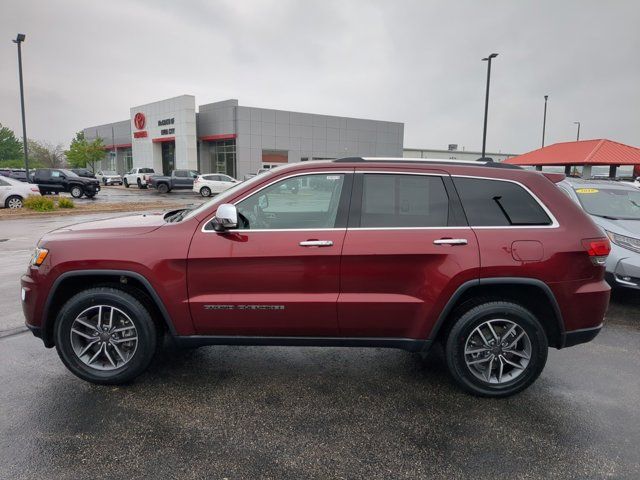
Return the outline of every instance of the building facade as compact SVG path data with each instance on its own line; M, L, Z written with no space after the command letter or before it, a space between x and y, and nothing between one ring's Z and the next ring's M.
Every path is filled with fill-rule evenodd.
M450 149L445 150L429 149L403 148L403 158L410 158L439 159L449 159L475 161L482 157L482 152L459 150L457 145L452 144ZM486 152L484 156L491 158L498 163L510 158L517 156L519 154L505 153Z
M195 96L183 95L177 97L131 108L129 120L85 128L83 133L89 141L99 137L105 145L106 156L99 167L104 170L114 170L121 173L140 167L152 167L157 172L169 173L172 169L191 169L206 173L223 173L242 179L245 175L286 163L353 156L403 156L404 123L294 112L242 106L234 99L203 105L196 108Z

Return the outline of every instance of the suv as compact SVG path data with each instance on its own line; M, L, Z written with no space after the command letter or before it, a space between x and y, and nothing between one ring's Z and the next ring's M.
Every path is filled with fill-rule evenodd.
M129 381L147 369L165 334L185 348L207 345L264 345L393 347L426 354L434 343L443 345L449 371L459 386L479 396L508 396L528 387L538 376L546 363L548 347L562 348L589 341L600 332L611 289L604 280L604 264L611 244L589 217L553 184L565 177L491 163L348 158L295 164L271 171L236 185L198 207L160 214L128 216L73 225L50 233L41 238L22 283L22 303L28 327L50 347L55 346L64 364L77 376L93 383L114 384Z
M75 198L81 198L84 194L88 198L92 198L101 190L97 179L78 176L75 172L65 169L36 169L32 179L32 183L37 184L42 195L51 193L68 192Z

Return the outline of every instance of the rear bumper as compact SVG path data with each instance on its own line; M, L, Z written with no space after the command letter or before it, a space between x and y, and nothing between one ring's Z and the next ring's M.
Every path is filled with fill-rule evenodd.
M592 340L599 334L602 328L602 324L596 327L588 328L566 332L565 331L564 338L563 347L569 347L584 343L590 342Z

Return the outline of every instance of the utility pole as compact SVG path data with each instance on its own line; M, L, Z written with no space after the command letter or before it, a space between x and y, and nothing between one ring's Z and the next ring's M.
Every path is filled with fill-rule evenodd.
M580 135L580 130L581 122L577 121L572 123L577 124L577 134L576 141L579 141Z
M19 33L13 43L17 44L19 75L20 96L21 104L22 121L23 139L24 161L27 181L29 181L28 150L27 141L26 124L25 111L22 64L21 51L21 43L25 41L26 35Z
M492 53L487 57L482 59L482 61L487 61L488 63L487 73L486 92L485 99L484 122L483 132L482 151L482 158L485 158L486 146L487 120L488 118L488 108L490 85L491 65L492 59L499 55L496 53Z
M542 147L544 147L545 143L546 120L547 110L547 105L548 95L545 95L544 98L545 101L544 104L543 127L542 134Z

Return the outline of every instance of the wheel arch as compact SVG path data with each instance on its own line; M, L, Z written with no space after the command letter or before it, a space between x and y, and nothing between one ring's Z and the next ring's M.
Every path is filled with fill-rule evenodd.
M548 285L538 279L518 277L499 277L495 278L485 278L468 281L462 284L451 297L440 314L437 321L430 334L429 340L441 340L447 333L453 323L456 312L460 307L477 299L482 299L488 301L498 299L517 303L530 310L541 323L545 331L549 345L558 348L563 348L565 341L565 331L563 318L557 300Z
M53 332L57 312L67 300L77 293L86 289L87 285L109 285L137 296L153 310L151 314L154 319L162 318L161 326L173 336L177 335L169 314L162 300L148 280L142 275L136 272L127 270L75 270L61 274L53 283L46 300L42 316L42 338L46 347L53 347L55 343Z

